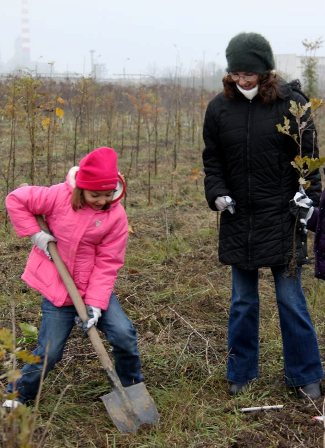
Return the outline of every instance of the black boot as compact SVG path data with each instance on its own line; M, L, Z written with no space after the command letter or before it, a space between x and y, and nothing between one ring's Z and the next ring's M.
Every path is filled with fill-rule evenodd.
M230 383L229 394L233 396L244 392L248 384L249 383Z
M298 397L301 398L309 398L312 400L316 400L321 397L322 393L321 385L319 381L312 383L302 386L296 388Z

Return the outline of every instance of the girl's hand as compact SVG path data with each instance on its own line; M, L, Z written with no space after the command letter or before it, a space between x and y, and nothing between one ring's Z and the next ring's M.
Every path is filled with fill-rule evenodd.
M101 317L101 310L100 308L89 305L86 305L87 311L89 318L87 322L85 322L86 324L86 329L88 329L92 327L94 324L96 327L99 318Z
M89 318L88 320L83 322L78 315L75 317L75 321L76 325L80 327L86 335L88 330L94 325L96 326L99 318L101 317L101 309L90 305L86 305L87 313Z
M52 259L48 250L48 243L51 241L55 242L57 241L54 236L42 230L31 236L31 239L32 243L44 252L48 258Z

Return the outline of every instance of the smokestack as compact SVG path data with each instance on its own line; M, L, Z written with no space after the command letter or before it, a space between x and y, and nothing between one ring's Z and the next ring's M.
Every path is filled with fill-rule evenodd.
M30 46L30 36L29 21L29 17L28 0L21 0L21 56L22 60L21 62L23 66L29 66L31 61Z

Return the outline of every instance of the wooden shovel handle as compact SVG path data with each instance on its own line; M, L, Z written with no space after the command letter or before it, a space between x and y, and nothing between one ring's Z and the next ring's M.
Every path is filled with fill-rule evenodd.
M78 315L83 322L87 321L89 317L83 299L82 299L68 270L61 258L57 250L56 243L52 242L49 242L48 249L53 261L54 262L62 280L72 300L78 314ZM123 387L116 373L111 360L101 339L95 326L92 326L87 332L88 335L97 354L113 385L121 390ZM41 229L48 232L49 230L42 216L35 216Z

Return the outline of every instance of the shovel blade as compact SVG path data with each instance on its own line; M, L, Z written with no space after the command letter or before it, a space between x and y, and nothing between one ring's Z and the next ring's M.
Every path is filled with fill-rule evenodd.
M128 406L125 406L125 402L119 390L115 389L110 393L100 397L104 404L108 413L118 430L122 433L135 433L141 425L153 425L158 423L159 419L159 415L156 406L147 389L144 383L140 383L124 388L124 391L128 400Z

